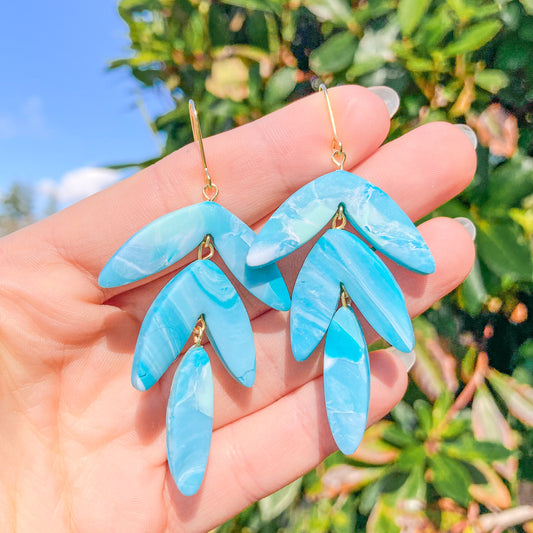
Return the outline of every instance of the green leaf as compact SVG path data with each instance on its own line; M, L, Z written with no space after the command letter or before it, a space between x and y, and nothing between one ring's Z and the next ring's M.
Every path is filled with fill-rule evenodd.
M404 483L397 492L397 500L408 500L415 499L424 502L426 499L425 465L425 456L424 461L413 463L408 477Z
M147 9L154 7L152 1L148 0L121 0L118 5L118 9L121 14L128 12L143 11Z
M439 396L436 400L433 406L432 416L433 420L433 426L436 427L440 425L444 420L449 410L453 403L454 397L449 390L444 390Z
M328 497L335 497L342 493L354 492L360 490L364 487L380 478L386 470L386 467L358 467L347 464L335 464L325 472L321 479L323 487L323 493Z
M463 0L446 0L446 2L454 11L461 21L467 21L474 15L475 11L474 6L469 5Z
M281 7L280 3L274 0L269 1L265 0L222 0L224 4L245 8L249 10L259 10L264 11L275 12Z
M489 390L484 383L476 390L472 405L472 424L474 436L479 440L497 442L502 444L511 449L515 447L515 442L510 425L502 414Z
M432 422L431 407L430 403L422 399L419 399L414 402L413 406L417 416L419 426L423 432L425 437L428 435L433 426Z
M425 21L415 35L413 41L417 47L423 47L430 52L438 45L439 45L446 36L454 27L455 23L455 19L450 11L449 7L445 4L440 4L435 10L430 17L425 19Z
M352 14L350 3L345 0L305 0L302 4L321 21L330 21L338 24L343 25L351 18Z
M476 84L482 88L494 94L495 94L509 84L509 79L506 73L500 70L494 69L485 69L485 70L477 72L474 77Z
M407 447L402 450L395 464L396 468L402 471L410 471L415 464L423 464L426 459L426 453L425 449L422 445L418 444L416 445Z
M411 72L430 72L434 71L435 67L434 62L430 59L415 57L410 57L407 61L406 65L407 69Z
M526 425L533 427L533 387L525 384L520 384L510 377L500 373L492 368L488 375L489 382L498 394L504 401L510 412L519 420Z
M398 515L397 509L386 504L383 497L380 497L367 522L366 531L368 533L400 533L401 529L396 522L396 518Z
M379 465L393 462L399 454L399 450L382 439L382 435L385 428L393 423L389 421L383 420L367 429L359 446L351 458L359 462L374 465Z
M412 432L415 428L417 424L417 418L415 413L412 407L406 402L401 401L392 409L391 414L392 418L399 424L402 429L408 432Z
M264 97L265 104L271 106L284 101L293 91L296 85L296 77L297 69L289 67L283 67L272 75L268 81L265 88Z
M470 430L471 426L470 420L468 418L468 411L463 411L459 413L450 421L442 432L440 436L444 439L455 439L466 432Z
M525 12L529 15L533 15L533 0L520 0L520 1L524 8Z
M382 493L387 483L387 479L391 476L384 475L375 482L365 487L361 492L361 497L359 505L359 511L364 515L368 515L374 507L379 497Z
M276 518L291 505L298 496L299 495L302 482L302 478L299 478L285 487L270 495L260 500L258 503L260 514L263 521L268 522Z
M420 21L427 11L431 3L431 0L399 0L398 7L398 19L403 36L407 36L411 35L418 25Z
M494 19L495 20L488 20L477 23L471 26L456 40L445 47L441 52L446 56L454 56L477 50L490 41L499 32L502 27L502 23L498 20Z
M203 17L198 13L194 13L190 18L183 32L183 37L185 45L185 50L190 53L197 53L202 51L206 45L206 37L205 35Z
M489 296L486 289L480 268L479 261L476 257L472 270L459 289L458 296L460 306L468 313L473 316L478 315Z
M349 32L341 32L332 36L319 47L311 52L309 60L310 68L318 74L334 73L343 70L352 64L357 46L356 38Z
M495 222L479 225L476 240L480 257L490 270L496 274L512 281L533 281L533 262L530 248L519 226L511 222Z
M481 207L481 212L491 218L495 213L505 215L509 207L519 206L525 197L533 193L533 179L530 178L533 174L533 158L518 153L511 159L500 165L489 173L488 178L487 200Z
M440 454L429 459L432 476L432 484L440 496L447 497L452 499L464 507L468 506L471 499L469 492L469 486L472 481L467 469L458 461L444 455Z
M492 463L496 461L504 461L513 453L501 443L488 441L479 441L469 436L464 436L453 443L441 443L441 450L451 457L470 462L478 459L488 463Z
M527 42L514 39L505 40L497 49L496 56L496 66L508 72L524 68L531 62L532 52L531 44ZM523 87L521 84L520 86L523 94Z
M401 447L418 444L416 440L411 433L403 430L397 425L390 425L384 429L383 434L383 439L387 441L396 446Z
M419 317L414 321L416 343L415 352L416 350L417 359L410 373L413 380L424 394L430 399L434 400L447 390L456 390L458 385L455 373L456 361L454 357L445 351L439 342L439 338L435 329L425 318Z
M262 11L254 11L249 14L244 23L244 30L249 37L247 45L248 44L254 47L270 52L269 34L269 30L267 22L267 14ZM279 40L279 34L274 37ZM276 42L275 47L278 46Z

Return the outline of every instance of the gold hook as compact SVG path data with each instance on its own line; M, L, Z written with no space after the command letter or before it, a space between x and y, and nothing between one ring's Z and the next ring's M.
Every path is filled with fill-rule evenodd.
M211 235L207 234L202 241L199 246L198 251L198 260L206 260L211 258L214 254L215 249ZM205 251L207 251L207 255L203 256Z
M212 181L208 171L205 153L203 143L203 138L197 112L195 106L194 102L191 98L189 101L189 112L194 141L198 142L200 149L200 153L206 178L206 182L203 188L202 192L205 199L213 202L218 195L219 189ZM214 191L210 194L207 192L210 190Z
M344 208L342 204L340 204L335 215L332 220L332 226L331 224L332 229L343 229L346 225L347 221L346 216L344 212Z
M325 96L327 105L334 138L333 143L333 152L331 157L336 166L338 166L340 170L343 170L346 158L346 154L343 150L341 141L337 133L336 126L330 100L328 94L326 85L322 82L319 87L319 90L323 92Z
M205 320L203 315L202 314L199 318L195 327L193 330L193 341L196 347L202 346L201 345L203 335L206 329L206 325Z
M352 303L352 301L350 297L343 284L341 282L341 295L340 297L341 301L341 305L344 307L350 307Z

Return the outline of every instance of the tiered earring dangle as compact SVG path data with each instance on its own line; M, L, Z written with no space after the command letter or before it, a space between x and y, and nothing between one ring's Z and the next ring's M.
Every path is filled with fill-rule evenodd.
M286 311L290 305L289 293L277 266L273 264L257 269L246 266L246 258L255 234L245 223L215 202L219 192L208 172L200 126L194 104L191 99L189 109L194 138L199 145L205 176L202 192L206 201L183 208L160 217L133 235L112 257L100 273L99 282L102 287L117 287L148 277L172 265L197 248L199 257L180 272L162 289L147 312L141 327L134 355L131 378L133 386L141 391L147 390L158 381L184 347L193 331L194 344L183 356L174 376L167 409L167 454L170 471L180 491L185 495L195 494L202 483L208 459L213 423L213 382L209 358L201 343L205 333L229 373L242 385L250 388L255 381L256 364L254 343L250 321L244 304L227 276L211 259L216 250L237 280L251 293L270 307Z
M323 83L319 88L324 94L333 131L332 159L338 169L322 176L304 186L287 199L274 213L256 237L247 257L248 266L256 267L270 265L297 249L317 234L331 220L332 227L320 237L307 256L298 275L292 295L290 333L293 355L298 362L307 359L326 334L324 353L324 389L327 414L333 436L340 450L348 455L357 449L366 426L370 391L368 352L362 329L352 309L352 302L379 335L401 351L410 352L414 346L414 334L401 289L385 264L361 237L377 250L404 267L421 274L431 274L435 268L433 257L419 232L409 218L388 195L365 179L344 170L346 155L338 135L327 89ZM355 228L360 237L343 229L348 221Z

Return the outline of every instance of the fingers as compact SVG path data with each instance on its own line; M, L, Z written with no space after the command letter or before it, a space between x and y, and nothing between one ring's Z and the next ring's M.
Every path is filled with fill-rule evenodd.
M205 140L205 150L211 176L220 189L220 203L246 222L251 223L268 214L290 193L308 181L331 169L331 127L323 94L318 93L302 99L278 111L246 125ZM117 248L136 231L154 219L168 212L203 200L201 192L205 179L197 145L191 144L172 154L151 167L97 195L93 196L62 212L46 222L43 231L53 234L54 242L67 258L96 275ZM389 126L388 111L383 101L369 90L357 86L344 86L329 90L339 134L345 145L350 147L347 163L352 166L368 157L385 139Z
M275 491L307 472L336 449L328 425L324 402L322 378L316 378L271 405L218 430L213 434L212 449L205 478L199 493L190 499L179 494L168 474L167 481L169 503L171 507L170 530L178 530L177 524L187 524L187 531L205 530L226 520L251 503ZM370 354L371 372L371 396L369 418L369 426L383 416L403 397L407 382L406 370L398 359L386 350ZM197 509L212 509L208 524L205 513L197 514ZM220 491L221 485L228 489Z
M453 125L443 122L436 122L422 126L383 146L369 158L351 170L377 185L390 195L413 220L420 218L461 192L471 180L476 170L476 153L472 144L461 130Z

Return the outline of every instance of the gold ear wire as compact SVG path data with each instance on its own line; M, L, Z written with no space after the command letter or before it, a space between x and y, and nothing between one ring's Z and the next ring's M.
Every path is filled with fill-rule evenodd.
M202 191L204 198L209 201L214 201L218 195L219 191L218 186L212 182L207 166L206 158L203 143L203 138L196 108L193 100L189 99L189 114L194 141L199 144L201 158L205 173L206 181ZM209 194L208 190L212 190L212 194Z
M318 89L324 93L328 110L333 133L334 138L332 147L333 151L331 157L334 163L340 170L344 170L344 163L346 159L346 154L343 150L341 141L337 133L336 126L332 109L326 85L323 83L321 83Z

